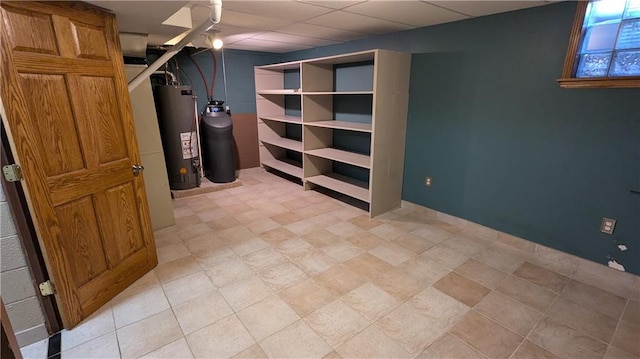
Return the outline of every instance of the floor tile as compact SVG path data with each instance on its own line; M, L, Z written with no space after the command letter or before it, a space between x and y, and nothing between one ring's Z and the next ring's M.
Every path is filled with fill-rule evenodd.
M260 342L260 346L268 358L320 358L332 351L331 347L320 338L302 319Z
M428 283L414 277L404 268L395 268L380 274L372 280L376 285L387 292L392 296L402 301L407 299L427 287Z
M342 357L335 351L333 351L328 354L322 357L322 359L342 359Z
M388 244L376 247L368 252L381 259L395 267L409 260L414 254L414 253L410 251L392 243L388 243Z
M391 338L395 340L408 352L412 355L416 356L429 346L446 331L432 319L422 314L418 309L407 303L405 303L375 323L375 326Z
M427 259L423 259L419 257L416 257L404 263L398 267L408 273L413 278L425 285L431 285L449 273L451 271L438 263Z
M282 227L281 225L269 218L263 218L246 224L246 227L256 234L258 234Z
M314 280L310 278L303 281L280 292L279 294L280 298L284 301L300 316L304 316L316 310L334 300L335 298L324 286L320 285Z
M401 236L394 240L394 243L416 254L420 254L430 248L434 246L436 243L430 241L412 234L408 233Z
M220 288L242 279L249 277L254 274L253 270L240 258L236 254L227 258L226 260L214 265L204 265L205 272L211 281L216 287Z
M179 304L198 297L215 289L215 287L208 276L203 272L199 272L164 284L163 285L164 291L168 299L172 306L175 306Z
M371 283L367 283L349 292L342 297L343 301L370 322L372 323L385 315L400 304L400 301L383 290Z
M336 261L336 262L343 263L364 253L365 253L365 250L348 242L343 241L338 243L326 246L321 250Z
M528 337L531 341L545 349L561 357L574 358L583 358L587 359L594 358L602 358L606 352L607 346L605 343L566 325L556 322L549 318L544 318L537 326Z
M76 358L80 359L91 358L120 358L120 352L117 338L115 332L111 332L107 334L91 340L65 351L61 352L60 358Z
M563 298L558 298L549 309L546 314L553 320L570 326L605 342L609 343L615 331L616 327L618 321L608 316L596 311L583 307L578 304Z
M494 291L492 292L476 305L475 310L484 315L492 319L507 328L524 337L528 334L541 318L543 314L507 296Z
M521 278L529 281L556 293L560 293L570 279L562 275L547 269L525 261L513 274Z
M21 353L23 358L28 359L34 359L47 358L48 350L48 338L43 340L42 340L20 348Z
M492 321L480 314L472 310L459 322L452 328L450 332L482 353L491 358L509 358L511 354L515 351L520 343L524 338Z
M481 251L474 255L473 258L479 261L502 271L508 274L512 273L525 262L525 257L518 251L496 246L492 246Z
M294 238L297 236L296 234L283 227L264 232L258 235L258 237L272 244L278 244Z
M272 220L278 223L283 226L285 226L289 224L297 222L303 219L303 218L294 212L290 211L282 213L270 217Z
M340 296L356 288L365 283L367 279L343 265L338 265L329 269L314 277L314 279L324 286L333 296Z
M551 304L557 296L556 294L527 281L514 276L510 275L495 289L501 293L509 296L539 311L544 312Z
M388 337L380 330L374 326L370 326L350 340L335 350L345 359L368 358L412 358L412 355L407 352L403 348Z
M608 348L606 353L604 357L606 359L636 359L640 358L640 356L633 355L613 346L610 345Z
M294 238L280 243L276 246L276 250L286 257L291 260L295 260L300 258L310 251L314 249L312 245L305 241L298 238Z
M452 233L446 231L429 225L424 225L419 228L415 230L411 231L411 234L416 236L427 240L434 243L439 243L447 239L452 236Z
M112 307L116 328L121 328L132 323L163 311L171 307L161 286L159 284L146 289L136 294L121 299L117 297L112 301Z
M217 232L216 235L227 243L232 244L236 243L253 238L256 236L255 234L243 225L238 225L240 226L233 227Z
M78 345L99 337L115 330L115 325L111 305L105 305L96 312L91 315L71 330L63 330L61 333L61 350L65 351Z
M487 288L494 289L506 278L507 274L483 263L473 259L470 259L454 270L458 273L481 284Z
M384 223L383 222L369 217L368 215L361 215L350 219L349 222L353 224L358 226L363 229L366 230L376 227Z
M448 269L451 270L455 269L468 260L468 256L450 248L441 243L434 246L424 252L417 257L424 260L429 260L434 261L442 265Z
M367 232L363 232L346 238L347 242L364 250L367 251L382 245L389 243L389 241L383 239L371 233Z
M470 236L455 235L444 241L440 243L440 244L465 255L468 257L470 257L481 251L485 246L481 240Z
M240 319L256 341L259 341L284 328L301 318L289 307L289 306L276 295L273 295L242 310L237 313L238 318Z
M240 225L241 223L232 216L228 215L222 218L209 221L205 222L212 230L216 232L220 231Z
M182 243L170 244L172 245L158 246L156 247L158 259L158 263L161 264L173 261L177 259L191 255L191 253L186 246Z
M338 221L338 222L327 227L328 231L340 237L345 238L350 236L355 235L364 231L361 227L346 221Z
M389 240L393 240L408 232L406 230L398 227L387 223L385 223L378 226L372 228L367 231L383 239Z
M575 273L579 265L579 258L573 255L566 253L547 247L538 244L534 244L534 255L531 259L533 263L541 266L568 277L572 277Z
M233 313L233 311L218 291L213 290L198 297L173 307L173 310L183 332L187 334L213 323Z
M525 340L520 346L517 350L512 357L512 359L559 359L561 358L528 340Z
M483 286L454 272L452 272L433 284L433 287L461 302L471 307L475 306L479 302L491 291L489 289Z
M304 235L302 239L310 244L314 247L318 249L334 244L339 243L343 241L340 237L334 234L323 228Z
M628 299L633 289L637 276L630 275L629 273L623 273L599 263L592 262L587 260L581 260L579 266L574 275L573 279L592 285L611 293Z
M640 330L640 326L632 324L627 322L621 321L619 324L614 336L613 340L611 341L611 345L627 352L636 356L640 356L640 346L638 342Z
M254 345L233 356L232 359L265 359L268 357L267 356L259 345L260 344L254 344Z
M193 253L194 256L198 261L204 269L206 265L214 266L230 259L237 256L237 254L227 247L201 253Z
M185 337L164 346L140 358L143 359L162 359L169 358L184 359L193 358L193 355L187 343Z
M305 317L304 321L330 345L335 348L343 344L368 326L370 323L355 311L340 300L335 300Z
M568 299L575 303L588 307L591 309L599 311L616 319L620 317L625 307L626 299L593 286L572 279L565 288L560 297Z
M281 254L271 247L268 247L246 255L241 258L254 272L259 272L268 268L287 262L287 259L281 255Z
M202 271L199 262L192 256L188 256L159 265L155 270L158 278L162 284L192 274Z
M453 335L446 333L438 339L417 357L420 359L440 359L444 358L459 359L474 359L481 358L484 356Z
M325 271L329 269L338 263L324 252L320 250L314 250L309 252L302 257L297 260L296 263L303 271L310 275L316 275Z
M360 255L349 260L344 263L345 266L354 272L370 280L374 279L381 274L389 271L393 269L393 266L382 260L368 253L364 253Z
M637 325L640 325L640 301L634 300L629 300L621 319L624 321Z
M236 311L238 311L267 297L271 295L273 292L258 276L252 276L248 278L231 284L224 287L219 290L222 295L231 307Z
M239 353L256 343L238 318L233 314L208 326L186 336L189 345L195 358L228 358Z
M287 262L265 270L259 273L258 275L273 291L278 292L284 289L292 286L310 277L294 264Z
M240 256L244 256L250 253L269 247L269 243L259 238L251 238L238 242L231 246L232 250Z
M153 351L182 337L182 333L175 317L171 310L166 310L162 312L117 330L117 336L121 354L123 358L136 358Z
M432 287L428 287L410 299L407 303L414 307L423 315L431 319L440 327L447 330L469 311L469 307L436 289Z

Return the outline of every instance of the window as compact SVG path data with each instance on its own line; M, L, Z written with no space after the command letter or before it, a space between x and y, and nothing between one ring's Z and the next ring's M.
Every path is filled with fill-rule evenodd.
M562 87L640 87L640 0L593 0L586 2L579 2L571 36L562 76L558 81Z

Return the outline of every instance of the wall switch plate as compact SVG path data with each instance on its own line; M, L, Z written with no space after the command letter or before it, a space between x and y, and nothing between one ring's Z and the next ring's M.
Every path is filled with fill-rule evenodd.
M603 233L612 235L615 227L616 221L617 220L604 217L603 218L600 227L600 231Z
M432 185L432 177L427 176L426 178L425 176L425 186L427 187L431 187Z

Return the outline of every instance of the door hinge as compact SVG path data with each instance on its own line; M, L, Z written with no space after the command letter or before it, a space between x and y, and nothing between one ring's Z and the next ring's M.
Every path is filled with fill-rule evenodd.
M2 167L2 170L5 178L7 182L17 182L23 179L22 171L20 166L16 164L12 164L10 165L6 165Z
M40 292L42 296L50 296L56 294L55 287L53 283L49 280L46 281L39 284L39 286Z

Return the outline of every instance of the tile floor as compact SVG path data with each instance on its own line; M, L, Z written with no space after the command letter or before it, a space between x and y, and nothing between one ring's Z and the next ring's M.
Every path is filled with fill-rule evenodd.
M526 252L481 238L481 233L421 217L406 207L373 220L362 211L258 169L242 172L244 186L175 200L176 225L155 232L160 265L70 332L62 332L62 358L376 358L640 358L640 282L635 276L607 276L603 266L593 264L567 265L539 253ZM42 342L24 348L25 357L44 357Z

